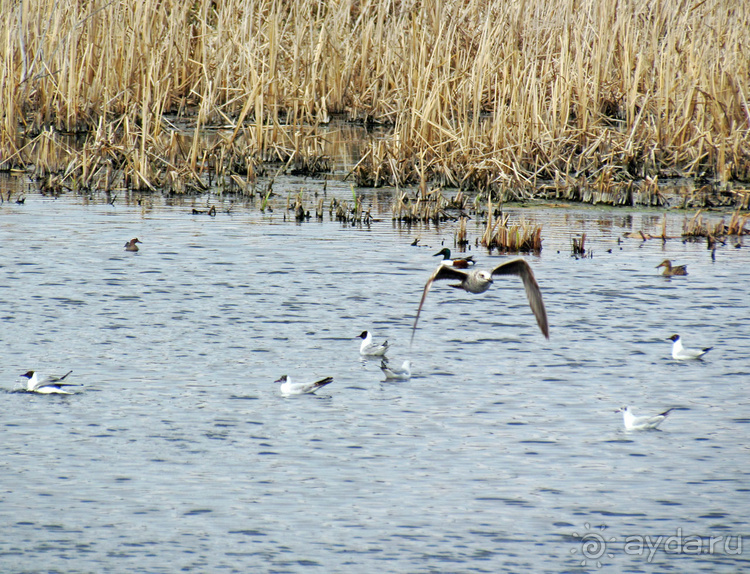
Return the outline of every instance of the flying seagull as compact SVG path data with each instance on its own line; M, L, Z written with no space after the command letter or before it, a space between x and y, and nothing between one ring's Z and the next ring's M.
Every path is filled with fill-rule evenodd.
M672 356L674 360L682 360L701 359L709 351L714 347L709 347L701 349L688 349L683 347L681 338L678 334L674 334L670 338L666 339L673 341Z
M78 386L72 383L66 383L62 381L73 372L71 371L62 376L51 376L41 381L35 371L28 371L20 376L28 378L26 391L42 394L72 394L63 388L66 386Z
M518 276L522 280L530 306L536 318L538 324L545 337L549 339L549 330L546 312L539 287L529 264L523 259L515 259L501 264L491 270L484 269L467 271L455 268L449 265L441 264L430 277L425 286L414 323L411 340L413 340L421 310L427 295L436 280L459 280L458 284L450 285L454 288L463 289L468 292L478 294L487 291L494 281L493 276L510 275Z
M623 419L626 430L639 430L656 429L666 418L673 409L673 407L657 415L651 416L635 416L627 405L615 411L616 412L623 412Z
M282 395L287 396L315 393L320 388L332 382L334 378L330 377L325 377L325 378L315 382L299 383L293 383L287 375L283 375L280 379L276 380L275 383L281 383L280 388Z

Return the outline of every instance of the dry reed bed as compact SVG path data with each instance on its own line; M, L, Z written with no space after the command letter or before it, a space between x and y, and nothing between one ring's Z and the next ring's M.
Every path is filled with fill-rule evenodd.
M316 174L330 167L319 141L305 129L340 113L351 120L392 124L392 136L372 141L352 174L359 185L448 185L526 198L536 196L540 180L554 181L555 195L582 201L661 206L662 200L649 182L661 175L708 176L723 182L750 179L750 58L750 3L725 0L623 0L614 4L592 0L460 0L412 3L395 0L225 0L116 2L109 0L0 0L0 168L35 166L37 176L62 178L73 187L165 189L178 192L204 187L213 175L237 186L254 186L256 173L265 160L283 162L287 168ZM171 114L188 120L195 135L209 126L226 125L228 134L214 140L196 136L185 150L168 120ZM62 153L62 166L54 161L48 148L56 131L87 133L83 148ZM38 134L43 138L32 145L23 138Z

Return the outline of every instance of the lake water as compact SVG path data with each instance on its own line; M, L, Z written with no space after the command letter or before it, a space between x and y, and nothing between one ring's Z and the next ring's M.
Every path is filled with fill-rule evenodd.
M29 191L25 204L0 204L0 290L2 414L0 571L7 572L491 572L738 572L750 568L750 245L719 247L714 261L702 242L617 240L626 231L660 232L662 212L543 207L509 211L543 224L544 251L529 259L543 292L552 330L549 342L538 332L518 279L500 278L486 294L471 295L437 283L427 298L411 352L410 330L424 283L437 264L434 252L453 243L454 225L401 227L391 224L386 192L380 190L381 219L368 227L284 219L283 208L264 214L251 205L228 206L215 197L218 216L192 215L193 203L155 199L153 208L88 200L72 195L51 199ZM361 360L357 335L365 328L392 343L391 361L412 358L414 375L409 381L385 382L377 360ZM28 369L63 374L82 386L71 396L37 395L17 391ZM658 431L627 433L616 408L628 404L643 415L677 407ZM284 374L301 380L333 376L335 381L314 395L282 399L274 381ZM704 361L677 363L670 357L672 333L680 333L688 347L714 347ZM666 257L688 265L689 277L664 279L654 267ZM571 258L570 237L586 231L593 258ZM685 212L668 212L670 233L678 236ZM479 264L491 267L504 259L474 248ZM348 185L329 184L328 196L352 197ZM122 245L133 236L143 241L139 253L125 253ZM314 190L318 184L292 180L288 184ZM472 242L480 231L469 225Z

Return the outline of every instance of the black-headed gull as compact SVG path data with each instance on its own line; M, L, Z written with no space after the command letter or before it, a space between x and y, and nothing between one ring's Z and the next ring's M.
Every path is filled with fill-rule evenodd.
M680 335L675 334L667 339L673 341L672 354L673 359L678 360L687 360L700 359L709 351L714 347L709 347L701 349L688 349L683 347Z
M430 277L425 285L412 330L412 342L424 301L434 282L438 280L457 280L461 282L450 286L476 294L483 293L489 289L493 282L493 277L501 275L512 275L520 277L524 285L528 301L540 328L545 337L549 339L549 330L546 312L541 293L530 266L524 259L516 259L501 264L491 270L476 270L466 271L447 265L440 265Z
M408 359L404 360L400 368L390 367L386 360L382 360L380 367L386 378L386 379L401 380L408 380L411 376L411 369L410 371L411 364Z
M387 340L380 344L372 343L372 334L368 331L363 331L357 338L361 338L362 342L360 346L360 354L364 356L384 356L390 346Z
M630 407L626 406L614 411L617 412L622 412L624 424L626 430L639 430L656 429L666 418L673 409L673 407L657 415L649 416L636 416L631 412Z
M315 382L294 383L287 375L284 375L274 382L281 383L280 388L282 395L287 396L316 393L314 392L333 381L333 377L327 377Z
M67 386L78 386L72 383L66 383L62 381L73 372L71 371L62 376L51 376L43 380L40 379L35 371L28 371L20 376L28 378L26 391L42 394L73 394L63 388Z

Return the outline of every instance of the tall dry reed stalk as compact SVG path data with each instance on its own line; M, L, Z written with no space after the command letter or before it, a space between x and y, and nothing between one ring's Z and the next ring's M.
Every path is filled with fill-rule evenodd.
M392 124L392 137L373 141L353 174L361 184L437 184L524 195L542 179L581 178L608 202L634 202L631 180L661 174L710 175L721 181L750 178L750 57L750 3L725 0L619 0L526 0L441 0L416 4L391 0L224 0L115 2L111 0L0 0L0 169L26 165L31 159L21 151L26 138L50 130L88 133L86 158L76 156L79 182L95 186L99 169L122 175L123 183L147 190L166 185L176 174L198 188L212 169L249 178L248 162L276 160L314 172L328 168L316 138L302 129L343 113L349 119ZM223 126L229 129L211 145L196 136L187 148L177 146L171 134L175 117L197 135L207 126Z

